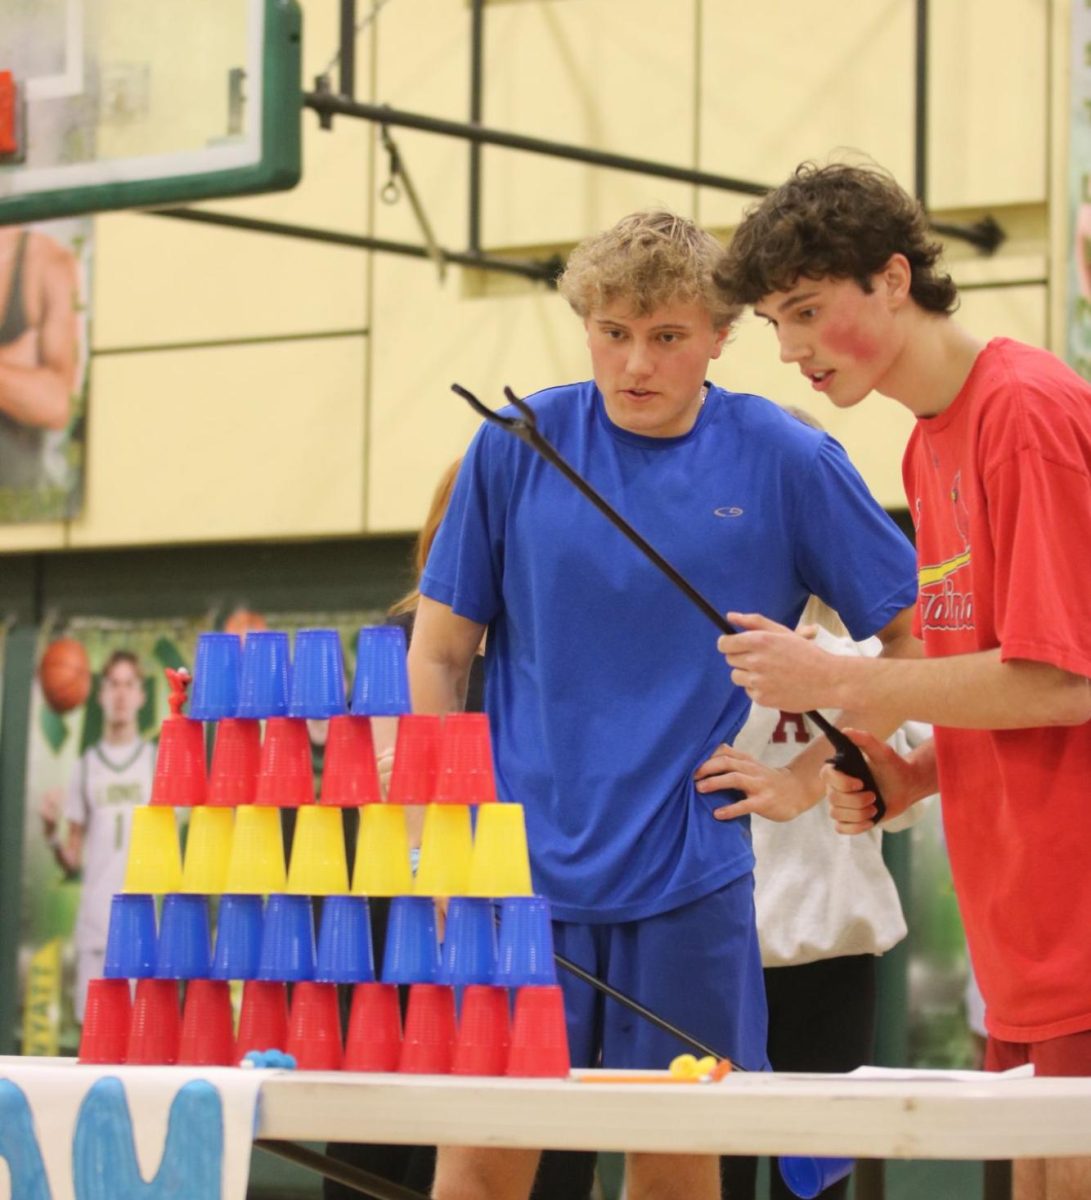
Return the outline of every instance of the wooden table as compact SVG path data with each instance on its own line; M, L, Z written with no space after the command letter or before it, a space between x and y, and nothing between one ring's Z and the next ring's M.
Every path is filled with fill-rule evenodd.
M1021 1079L990 1077L958 1082L923 1073L896 1079L856 1079L843 1076L736 1074L714 1084L587 1082L596 1072L578 1072L568 1080L533 1080L274 1072L263 1086L257 1137L261 1139L419 1143L707 1153L798 1154L884 1158L988 1159L1091 1154L1091 1078Z
M565 1080L544 1080L281 1071L262 1072L254 1140L267 1149L322 1171L337 1167L296 1142L422 1143L712 1154L809 1155L862 1158L1009 1160L1013 1158L1091 1155L1091 1078L1037 1079L978 1075L967 1079L942 1078L931 1072L903 1072L892 1078L736 1073L717 1083L674 1083L665 1074L617 1073L577 1072ZM135 1122L140 1121L141 1095L194 1078L195 1068L119 1066L106 1071L122 1081ZM71 1059L0 1060L13 1079L74 1066ZM414 1194L393 1185L375 1195L410 1200ZM216 1067L207 1077L233 1077L235 1072Z

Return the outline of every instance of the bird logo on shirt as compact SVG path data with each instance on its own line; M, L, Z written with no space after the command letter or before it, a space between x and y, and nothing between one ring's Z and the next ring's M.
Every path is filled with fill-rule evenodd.
M966 569L971 563L971 549L969 543L969 512L961 487L960 472L955 472L948 494L951 506L950 517L961 548L955 553L938 562L920 564L918 572L919 601L922 629L938 631L974 629L972 578Z

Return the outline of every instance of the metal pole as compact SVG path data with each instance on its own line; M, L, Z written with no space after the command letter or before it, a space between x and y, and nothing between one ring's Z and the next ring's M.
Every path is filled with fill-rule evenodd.
M479 126L482 118L484 0L473 0L471 16L471 45L469 118L472 125ZM468 222L468 236L467 249L472 254L480 253L481 245L480 225L481 211L481 179L482 149L479 143L471 142L469 153Z
M176 219L345 246L424 259L432 258L435 254L427 247L358 235L334 232L313 227L267 221L205 210L172 207L143 210L149 215ZM562 264L558 260L538 261L506 259L450 251L439 248L444 260L458 265L514 275L550 284L554 282Z
M259 1148L344 1185L376 1200L428 1200L423 1194L399 1184L392 1182L294 1142L262 1139L255 1143Z
M711 173L493 129L477 124L455 122L378 105L352 101L320 91L304 93L304 105L317 113L324 129L334 114L370 120L390 126L401 126L463 139L479 145L493 145L647 176L664 178L703 187L761 197L772 190L768 185ZM943 224L932 222L932 227L943 235L965 241L990 254L1004 239L1003 231L991 216L971 225ZM448 254L450 261L458 261L454 255Z
M340 13L340 63L339 67L340 95L353 100L355 94L355 50L356 28L356 0L341 0Z
M665 178L721 190L761 196L771 189L766 185L643 159L639 159L489 128L481 125L456 122L368 103L356 102L320 92L312 92L304 94L304 105L321 114L337 114L362 118L391 126L401 126L458 138L484 145L495 145L650 176Z
M928 119L928 49L929 33L928 0L917 0L916 7L915 93L914 185L916 198L927 208Z

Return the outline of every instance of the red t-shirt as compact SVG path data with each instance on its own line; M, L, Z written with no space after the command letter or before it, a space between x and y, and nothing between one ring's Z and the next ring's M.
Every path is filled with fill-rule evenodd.
M903 462L903 477L917 532L920 589L916 620L929 658L1001 648L1002 658L1045 662L1074 673L1091 677L1091 386L1050 354L1003 338L984 348L954 403L937 417L918 420ZM997 732L936 728L936 749L948 849L974 966L986 1005L986 1023L993 1035L1009 1041L1037 1041L1091 1028L1091 724Z

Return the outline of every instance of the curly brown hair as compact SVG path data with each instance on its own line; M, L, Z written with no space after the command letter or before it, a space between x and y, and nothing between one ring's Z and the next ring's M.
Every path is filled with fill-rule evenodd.
M583 240L570 254L564 271L558 280L558 289L581 318L618 300L629 302L634 316L645 317L668 304L699 302L708 310L714 329L730 326L741 313L742 305L731 300L713 276L724 251L721 242L690 220L665 210L648 210L629 215L608 230Z
M770 193L749 210L734 235L716 273L717 283L740 304L753 304L772 293L790 290L800 278L854 279L867 293L872 290L871 280L897 252L905 256L911 267L910 295L921 308L932 313L950 313L958 306L957 290L949 275L936 269L943 247L930 237L924 209L884 170L872 166L802 163L784 184Z

